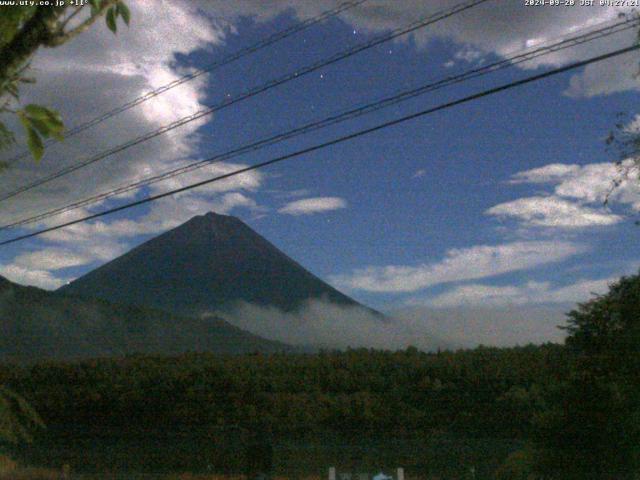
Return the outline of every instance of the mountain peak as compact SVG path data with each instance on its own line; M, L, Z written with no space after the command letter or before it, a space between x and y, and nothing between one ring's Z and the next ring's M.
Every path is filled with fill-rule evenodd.
M234 216L221 214L211 211L204 214L194 216L189 220L173 230L185 229L188 230L192 228L215 229L232 229L246 226L240 219Z
M232 219L234 220L238 220L237 218L229 215L219 214L213 211L210 211L205 214L192 217L195 219L203 219L209 221L223 221Z
M207 212L207 213L195 216L180 226L185 226L193 223L202 224L200 223L211 224L215 224L233 222L241 222L238 218L233 216L221 214L211 211Z
M118 303L151 306L180 314L199 315L232 308L240 302L276 307L284 311L296 310L308 300L320 298L342 305L359 306L356 302L327 284L294 261L236 217L209 212L195 217L185 223L146 242L120 257L79 278L60 289L66 293L101 298Z

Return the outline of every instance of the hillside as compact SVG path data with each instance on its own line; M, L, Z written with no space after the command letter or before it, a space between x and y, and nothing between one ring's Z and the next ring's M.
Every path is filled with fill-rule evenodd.
M119 306L100 300L88 300L45 291L37 288L20 286L0 277L0 360L20 362L43 359L71 359L139 353L152 353L175 354L184 352L241 353L257 351L268 352L288 350L288 346L266 340L237 328L218 318L199 319L183 317L157 310L132 306Z

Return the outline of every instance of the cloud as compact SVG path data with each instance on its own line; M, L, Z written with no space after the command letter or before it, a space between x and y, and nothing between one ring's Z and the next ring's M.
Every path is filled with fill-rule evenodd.
M167 198L153 204L149 212L135 219L120 219L109 221L98 220L80 223L58 230L44 234L43 238L58 245L67 245L75 251L83 252L82 258L86 264L99 260L108 260L127 250L126 241L142 235L154 235L176 227L194 216L204 214L211 211L221 214L227 214L232 210L240 207L252 209L258 207L255 201L239 192L231 192L211 198L207 196L190 196L186 198ZM41 252L35 252L31 258L40 259L45 258ZM79 215L87 212L75 212ZM52 249L45 248L44 253Z
M638 90L638 82L635 76L639 72L637 52L634 52L603 62L592 64L586 67L583 73L571 77L569 86L565 92L566 95L575 98L591 98L596 96L607 95L632 90ZM619 48L623 46L631 45L631 42L623 42L616 47Z
M213 19L203 15L192 2L136 0L129 3L132 13L132 28L121 28L115 37L101 22L74 40L56 49L40 49L31 63L37 84L25 86L21 95L24 103L40 103L59 109L68 127L82 123L152 89L175 80L188 71L176 66L176 55L208 49L224 41L225 33ZM247 195L261 187L263 176L258 172L248 172L237 177L205 186L156 203L143 214L126 219L105 219L66 228L43 236L45 244L40 250L17 257L11 267L15 274L34 284L30 279L36 279L42 287L56 284L40 273L107 260L126 251L137 235L154 234L176 225L196 214L212 210L227 212L234 208L255 208L257 203ZM199 151L198 130L208 119L201 119L4 202L0 217L1 224L56 207L193 162ZM44 159L37 165L29 158L19 161L0 177L0 192L7 192L106 149L202 109L208 82L207 75L202 75L76 136L48 148ZM147 193L155 194L242 168L244 164L216 163L183 176L152 185ZM35 228L57 224L92 213L101 204L95 204L91 210L79 209L30 227ZM134 190L125 196L131 200L142 192ZM183 33L176 37L176 28Z
M554 163L538 168L516 173L516 174L512 176L510 183L516 184L523 183L538 184L555 182L560 181L571 176L575 176L582 168L578 165L571 165Z
M89 262L86 256L65 249L55 248L49 248L20 255L13 259L13 264L28 270L36 270L40 269L47 270L58 270L83 265Z
M488 346L508 346L554 342L561 343L567 334L557 326L566 323L565 313L570 309L565 305L513 305L497 306L475 305L471 307L465 306L446 308L437 308L426 306L415 306L402 309L392 313L394 318L420 324L424 330L445 343L470 348L480 344Z
M147 235L155 235L177 226L195 216L214 211L223 215L239 207L260 210L255 201L239 192L230 192L212 198L205 196L191 196L182 199L168 198L153 204L148 213L134 219L119 219L108 221L98 220L80 223L41 235L46 242L42 248L16 256L11 263L3 267L6 274L13 280L26 285L32 285L47 289L56 288L73 279L69 276L58 280L53 272L73 267L86 266L110 260L127 251L132 243ZM89 213L83 209L65 214L63 220L68 221Z
M483 52L467 46L455 53L454 57L456 60L460 60L469 63L473 63L481 60L483 56Z
M603 203L608 197L610 202L615 202L625 204L634 208L640 208L640 203L637 203L640 192L640 186L633 174L637 174L634 159L627 159L619 165L611 162L595 163L585 165L565 164L551 164L538 168L517 173L511 178L511 183L548 184L554 186L554 194L558 196L582 201L588 203ZM629 168L632 175L628 178L621 178L620 173ZM621 183L617 188L613 188L614 179L620 179Z
M412 345L425 350L434 350L438 348L446 348L453 345L435 338L423 324L409 319L381 318L360 307L338 305L321 299L311 299L295 312L287 313L273 307L266 307L245 303L240 304L232 313L222 313L218 314L231 323L241 328L268 339L281 341L293 345L344 349L348 347L358 347L392 349L402 349Z
M456 286L448 291L430 299L424 300L413 300L414 303L424 303L432 307L441 308L448 308L466 306L497 306L569 303L583 302L589 300L593 293L601 294L606 292L610 284L615 281L617 277L596 279L581 279L572 284L564 286L555 286L548 282L529 282L523 285L515 285L499 286L483 284L473 284Z
M521 2L504 2L497 8L492 1L412 33L400 40L413 39L419 47L428 48L433 39L451 40L460 47L454 55L471 62L489 54L505 57L523 49L534 48L548 42L557 41L567 35L589 27L596 28L604 22L616 22L620 13L630 13L633 8L594 5L588 8L562 7L532 9ZM341 18L360 32L378 32L391 30L410 23L421 17L450 8L459 3L455 0L385 2L380 0L372 0L341 14ZM582 72L573 75L566 93L574 98L609 94L626 90L638 90L638 83L633 80L633 75L637 70L637 55L630 55L587 66ZM249 16L260 21L266 21L285 11L292 12L301 19L306 19L338 4L339 0L328 0L313 2L298 2L291 0L264 2L257 0L242 0L235 2L215 1L199 2L204 10L233 19L243 16ZM636 32L632 29L597 41L576 46L521 64L520 68L532 69L542 66L559 66L616 49L634 43Z
M130 3L132 14L132 28L121 28L115 37L101 22L75 40L56 49L40 49L32 63L37 83L23 90L23 103L41 103L59 109L68 126L76 125L159 86L169 83L189 71L176 66L176 55L205 50L223 42L226 34L212 18L205 16L192 2L136 0ZM124 252L143 235L156 234L176 226L194 216L213 210L223 214L237 208L259 209L250 195L262 186L263 174L253 171L223 181L214 183L156 202L146 209L132 210L127 219L110 217L65 228L42 236L45 244L38 250L16 257L11 267L29 283L46 287L57 285L37 272L45 272L54 279L52 271L107 261ZM4 202L0 217L2 223L56 207L193 162L199 156L199 138L196 131L210 119L200 119L154 139ZM0 193L48 175L66 166L202 109L207 92L208 76L202 75L76 136L49 148L42 162L37 165L29 158L19 162L0 178ZM242 168L246 164L222 162L152 185L144 193L157 194ZM83 208L54 217L29 228L46 227L88 215L100 207L99 203L89 209ZM143 192L135 190L120 198L134 199ZM175 36L177 27L183 34Z
M245 303L239 305L234 311L220 314L226 320L235 325L263 337L299 346L310 346L342 349L352 347L402 349L412 345L424 350L448 349L484 345L503 346L522 345L531 343L562 342L566 333L556 327L565 323L565 314L569 309L569 304L540 305L520 305L506 304L445 307L439 308L419 303L389 312L384 320L359 307L345 307L319 299L309 300L296 312L285 313L276 308L259 306Z
M344 199L337 197L314 197L294 201L288 203L277 211L280 213L296 216L303 215L308 215L317 213L321 213L346 208L347 204Z
M623 221L624 215L610 211L609 207L620 207L637 211L640 210L640 184L637 180L637 167L633 159L627 159L619 165L610 162L581 165L556 163L533 169L516 173L510 180L510 184L547 185L552 190L545 195L525 197L496 205L488 209L485 214L502 218L513 218L518 220L526 227L546 227L571 229L598 226L609 226ZM614 181L619 181L618 185L614 189ZM607 209L603 204L608 201Z
M234 23L247 16L264 23L287 11L303 20L338 5L339 0L323 0L316 2L295 2L288 0L265 2L254 0L205 2L134 0L131 4L133 23L131 28L122 28L115 37L102 25L97 25L72 42L59 48L39 50L32 64L40 82L23 90L24 102L46 103L60 109L71 126L120 105L123 98L129 99L177 78L187 70L176 68L176 54L186 55L221 44L229 34L235 33ZM517 2L497 9L484 5L439 22L412 35L421 46L427 46L432 38L444 38L456 42L463 57L492 53L502 56L515 50L532 46L583 27L616 18L621 9L607 7L540 9L532 11ZM5 203L0 218L3 222L54 206L162 171L197 153L198 139L196 132L207 120L201 119L101 162L94 168L87 168L52 183L27 196ZM207 74L181 85L81 135L81 141L65 142L50 149L37 171L31 161L22 162L0 180L0 190L26 183L97 151L202 109L208 81ZM341 14L341 19L363 32L381 32L412 22L418 17L456 5L454 0L387 2L373 0ZM551 65L559 65L580 57L596 47L592 45L556 53L543 60ZM161 190L183 181L175 180L153 188ZM607 49L610 44L604 41L596 50ZM619 43L621 38L611 37L611 44ZM179 36L173 35L177 29L184 33Z
M23 87L22 103L39 103L59 109L68 127L76 125L121 105L124 99L129 100L158 86L177 79L184 71L174 68L176 54L187 54L220 43L224 38L223 31L188 2L139 0L131 2L132 28L121 28L115 37L101 22L69 43L57 48L39 50L32 60L33 73L38 83ZM195 131L207 121L200 119L167 134L120 153L3 203L0 221L4 222L67 203L166 170L180 160L196 153L198 144ZM179 86L70 139L48 148L43 161L37 166L29 157L17 163L0 177L0 191L8 191L54 172L100 151L114 146L202 108L208 76L204 75L197 79ZM183 34L176 37L175 30L179 29Z
M503 203L490 208L485 213L489 215L500 217L511 217L519 220L526 226L575 228L595 226L611 225L622 221L623 217L608 212L602 208L598 210L553 196L544 197L534 196Z
M611 285L619 276L600 278L583 278L566 285L555 285L550 282L538 282L532 281L521 284L495 285L480 283L457 285L438 295L430 297L415 297L408 300L405 307L392 313L393 317L401 319L413 318L435 337L447 343L470 347L478 345L507 346L518 344L553 342L562 342L567 333L557 327L566 324L566 313L574 308L576 304L591 299L593 295L606 293ZM637 264L632 270L637 271Z
M35 286L47 289L56 289L65 283L64 279L58 278L52 275L49 271L36 269L28 269L15 264L5 265L0 266L0 274L10 280L18 284Z
M116 37L102 24L95 26L70 43L56 49L41 49L31 62L38 82L22 90L23 103L42 103L59 109L68 126L76 125L121 105L124 99L130 99L176 79L188 70L177 66L177 56L206 51L224 42L227 35L235 34L234 23L247 16L264 23L287 11L303 20L335 6L339 0L311 2L240 0L236 1L131 0L132 28L121 28ZM589 25L616 18L620 9L600 7L588 8L529 9L515 2L499 9L486 5L452 17L410 35L419 47L428 48L432 39L441 38L455 42L455 50L468 59L490 54L503 56ZM0 224L46 210L180 166L199 158L200 139L198 131L209 119L200 119L163 135L3 203ZM55 269L50 256L54 248L63 251L76 240L78 257L67 262L106 260L106 256L121 253L137 235L153 234L176 225L191 215L210 210L238 208L260 209L249 195L263 186L264 180L257 172L204 187L153 207L134 220L103 220L46 235L49 252L20 260L37 271L36 258ZM29 158L21 161L0 177L0 193L50 174L81 159L202 109L208 92L209 77L202 75L75 137L48 149L43 161L37 167ZM453 6L454 0L387 2L372 0L342 14L340 18L361 33L386 31L414 21L417 17ZM526 66L561 65L588 54L604 51L627 40L625 36L615 36L594 46L568 49ZM153 186L148 191L158 193L228 171L232 164L217 164ZM572 94L579 95L600 80L588 69L571 82L584 81ZM280 209L282 213L302 214L345 207L294 207L293 202ZM609 84L631 89L624 71L619 78L604 77ZM88 211L80 210L56 219L72 218ZM129 194L130 199L144 192L136 191Z
M601 203L608 199L611 204L623 204L636 210L640 210L640 184L633 177L620 179L621 168L613 163L596 163L583 166L574 175L567 175L558 182L555 188L555 193L561 196L591 203ZM631 168L633 173L634 160L628 159L621 164L622 168ZM619 178L621 182L618 187L613 188L613 181Z
M351 290L362 290L372 292L414 292L425 288L444 283L489 277L510 272L530 269L551 263L559 262L587 251L585 246L577 243L558 241L522 241L490 246L484 245L461 249L452 249L446 252L445 257L441 261L414 266L374 266L358 269L347 275L334 275L330 280L340 287Z

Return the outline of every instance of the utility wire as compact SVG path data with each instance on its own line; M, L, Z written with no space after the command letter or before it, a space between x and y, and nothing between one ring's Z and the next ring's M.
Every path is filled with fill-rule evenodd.
M206 185L294 158L357 138L443 110L501 92L505 91L585 66L619 56L640 49L640 44L637 44L583 60L539 74L530 76L523 79L505 84L474 94L389 121L306 148L221 175L201 181L176 189L80 218L13 238L0 242L0 247L73 225L91 220L154 201L202 186Z
M609 26L589 31L581 35L574 36L549 45L517 52L499 61L452 76L406 91L401 92L377 101L356 107L346 111L267 138L235 148L227 152L152 176L54 209L0 226L0 230L11 228L43 220L64 213L146 186L162 181L220 162L279 143L285 140L374 112L432 91L504 69L553 53L635 28L640 25L640 19L634 19L618 22L613 24L609 21L601 23Z
M157 129L75 164L69 166L10 192L0 195L0 201L3 201L85 167L103 159L163 134L174 129L264 92L295 79L300 78L319 69L330 65L401 36L425 27L491 0L474 0L461 3L451 8L423 18L412 23L408 26L397 29L387 34L376 37L370 41L358 45L296 71L290 73L244 92L237 97L228 99Z
M69 138L149 100L165 92L194 79L204 74L209 73L242 58L287 38L316 24L320 23L345 11L360 5L369 0L355 0L345 2L332 9L326 11L281 31L275 33L252 44L226 56L221 59L193 72L184 75L175 80L150 91L126 103L75 127L71 128L64 132L65 139ZM30 155L30 151L26 150L8 160L7 163L11 164ZM45 147L55 143L55 139L50 139L45 142Z

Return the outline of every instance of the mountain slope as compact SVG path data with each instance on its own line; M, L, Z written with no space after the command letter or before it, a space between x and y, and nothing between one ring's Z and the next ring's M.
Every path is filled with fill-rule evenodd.
M118 306L105 301L83 299L45 291L37 288L18 285L0 277L0 360L23 362L49 358L70 359L138 353L172 354L185 352L244 353L258 351L269 352L290 350L283 344L266 340L237 328L218 318L197 319L182 317L162 311L132 306Z
M360 306L356 302L319 279L283 253L237 218L213 213L193 218L180 226L148 241L121 256L61 288L61 292L104 299L118 303L150 306L185 315L194 315L232 308L236 302L243 301L262 306L273 306L287 312L295 310L308 299L323 298L339 305Z

